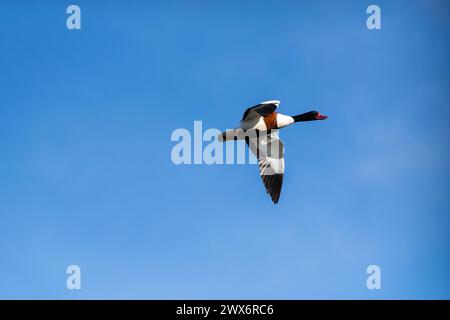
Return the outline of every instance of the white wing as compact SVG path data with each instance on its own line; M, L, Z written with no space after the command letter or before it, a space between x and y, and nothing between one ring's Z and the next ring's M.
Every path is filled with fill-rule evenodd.
M278 130L267 133L267 135L261 132L255 137L247 138L246 141L251 151L254 153L258 160L260 173L267 192L271 197L273 202L277 203L279 199L281 191L284 173L284 143L279 139Z

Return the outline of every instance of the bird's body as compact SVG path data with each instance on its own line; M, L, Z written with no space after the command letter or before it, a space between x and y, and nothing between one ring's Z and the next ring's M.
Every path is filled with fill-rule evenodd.
M244 139L251 150L258 159L260 173L267 192L271 197L274 203L278 202L281 190L284 174L284 146L278 135L278 130L296 122L322 120L328 118L315 111L312 111L295 116L291 116L280 114L275 111L280 103L278 100L265 101L246 110L237 128L231 132L224 132L219 136L219 140L223 141L239 139ZM238 131L244 134L235 134Z

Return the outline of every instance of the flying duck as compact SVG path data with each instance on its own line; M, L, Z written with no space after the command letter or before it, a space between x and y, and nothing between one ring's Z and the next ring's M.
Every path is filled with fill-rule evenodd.
M267 192L270 196L274 204L278 203L281 191L284 173L284 144L279 138L277 130L297 122L324 120L329 118L316 111L311 111L301 114L293 116L284 115L275 111L281 102L277 100L271 100L262 102L246 110L237 128L233 130L224 132L217 138L221 141L245 139L246 143L253 154L257 157L259 165L259 171Z

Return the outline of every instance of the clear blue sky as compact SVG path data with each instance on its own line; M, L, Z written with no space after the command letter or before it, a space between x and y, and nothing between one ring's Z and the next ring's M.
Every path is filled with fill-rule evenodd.
M4 1L0 5L0 298L268 298L359 298L369 299L450 298L449 96L450 10L448 1L152 1L76 2L82 9L82 31L66 30L66 7L72 3L62 1L22 2ZM329 116L327 121L295 125L280 132L286 147L286 174L279 204L273 205L264 190L255 165L175 166L171 161L171 132L177 128L192 128L194 120L202 120L204 128L232 128L247 107L266 99L281 99L280 111L292 115L315 109ZM82 271L82 291L70 291L65 288L67 265L78 264ZM382 9L382 30L371 31L366 28L366 7L375 2ZM366 289L366 267L374 263L382 267L382 290Z

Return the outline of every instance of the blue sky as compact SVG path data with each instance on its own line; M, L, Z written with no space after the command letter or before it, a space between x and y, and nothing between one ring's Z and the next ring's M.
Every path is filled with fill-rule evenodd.
M0 298L77 299L98 298L175 299L242 298L291 299L417 299L450 298L449 98L449 4L445 1L406 1L151 1L76 2L82 10L82 30L68 31L65 24L67 1L20 2L4 1L0 6ZM286 147L286 174L279 204L274 206L264 190L255 165L174 165L171 160L171 132L178 127L192 130L194 120L202 120L204 128L233 128L246 108L268 98L281 100L280 113L296 114L315 109L330 117L327 121L298 124L280 132ZM367 5L374 3L382 8L382 31L366 29ZM82 290L66 290L66 266L73 264L81 266ZM382 290L366 289L366 267L372 264L380 265Z

